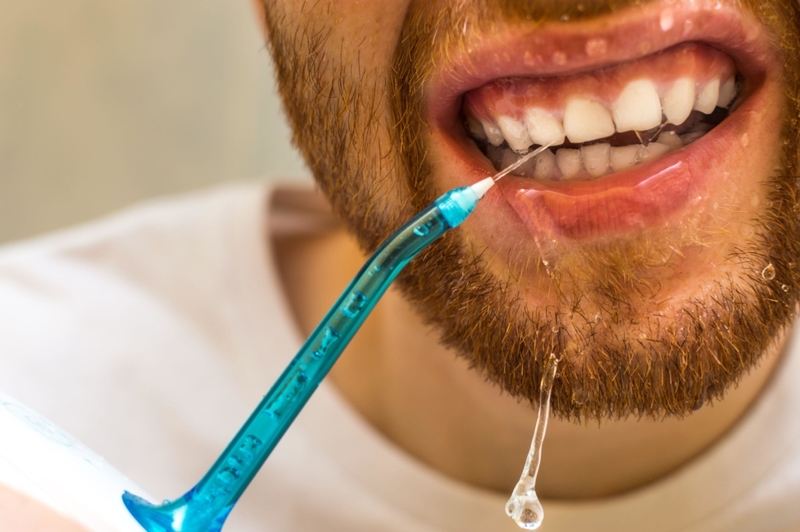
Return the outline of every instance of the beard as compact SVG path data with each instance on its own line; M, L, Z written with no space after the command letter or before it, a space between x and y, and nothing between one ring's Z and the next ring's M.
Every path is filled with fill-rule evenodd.
M796 120L787 118L782 126L781 167L765 183L767 202L752 219L748 236L733 243L714 241L720 230L703 212L674 228L660 228L590 243L555 243L529 262L510 260L505 275L488 268L483 251L457 231L451 231L420 254L397 279L400 287L422 319L439 331L442 343L452 348L488 380L518 399L537 402L542 372L551 352L560 358L550 403L555 416L578 421L635 416L683 416L719 398L753 368L792 322L800 286L800 270L795 263L800 254L796 173L799 129ZM373 250L401 224L439 196L433 182L422 109L424 85L437 59L461 46L462 33L451 28L480 28L490 32L493 25L519 21L579 20L609 13L635 2L520 2L483 0L450 6L434 2L412 2L389 69L362 68L353 58L325 56L326 30L314 24L293 26L277 4L266 3L266 22L280 90L297 144L334 209L368 252ZM783 55L787 117L798 117L798 13L793 1L753 2L749 7L772 32ZM661 280L679 276L688 261L686 251L705 246L724 246L725 273L707 279L689 295L662 294ZM548 305L533 306L525 295L531 291L548 292ZM542 280L533 286L523 279L539 276Z

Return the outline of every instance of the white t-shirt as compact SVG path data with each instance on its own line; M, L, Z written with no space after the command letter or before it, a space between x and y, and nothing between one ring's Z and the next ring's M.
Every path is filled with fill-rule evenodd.
M54 421L100 454L158 499L179 497L201 477L301 345L302 340L291 318L268 243L270 234L323 230L331 221L315 207L310 192L275 193L265 185L241 185L147 204L90 225L9 247L0 253L0 389ZM503 511L507 495L484 491L453 481L408 457L365 423L329 385L322 383L230 516L225 531L518 531ZM589 502L544 501L544 531L796 531L800 529L800 349L796 340L763 394L742 420L713 447L676 472L645 487L617 497Z

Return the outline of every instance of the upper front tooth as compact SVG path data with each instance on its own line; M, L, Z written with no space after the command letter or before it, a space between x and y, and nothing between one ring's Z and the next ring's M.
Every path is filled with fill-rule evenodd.
M565 137L564 128L560 120L544 109L534 107L527 110L525 114L525 120L529 135L533 143L541 145L551 144L552 145L558 145L563 144Z
M511 149L518 152L525 152L533 142L530 137L526 126L521 122L507 116L501 116L497 118L498 125Z
M719 94L717 106L723 108L728 108L734 98L736 91L736 81L734 77L731 77L722 84L719 89Z
M661 104L656 86L651 80L642 79L629 82L613 105L613 118L617 132L636 131L643 131L656 127L661 124L662 114Z
M663 113L669 123L680 125L688 118L693 108L695 101L695 82L693 79L684 77L675 81L665 96L662 102Z
M480 120L487 138L490 143L495 146L500 146L505 140L501 131L499 127L492 123L484 120Z
M615 131L611 113L600 103L582 98L573 98L567 103L564 115L564 132L572 143L580 143L598 139L613 135Z
M718 79L713 79L706 83L697 95L693 108L705 114L710 114L716 106L719 98L720 80Z

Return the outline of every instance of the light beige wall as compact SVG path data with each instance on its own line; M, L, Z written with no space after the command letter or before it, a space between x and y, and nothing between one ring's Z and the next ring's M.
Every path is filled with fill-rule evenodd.
M297 153L290 147L287 128L274 92L268 57L248 0L0 0L0 242L14 239L88 219L144 198L200 187L219 182L267 176L303 176L307 174Z

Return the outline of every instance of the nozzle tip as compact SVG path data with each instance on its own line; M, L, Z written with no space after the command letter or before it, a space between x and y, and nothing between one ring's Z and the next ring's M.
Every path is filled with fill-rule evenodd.
M486 194L488 190L494 186L495 182L492 177L488 177L470 186L470 188L475 192L479 199L483 197Z

